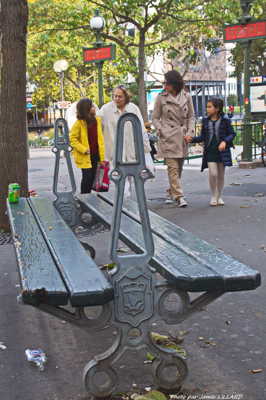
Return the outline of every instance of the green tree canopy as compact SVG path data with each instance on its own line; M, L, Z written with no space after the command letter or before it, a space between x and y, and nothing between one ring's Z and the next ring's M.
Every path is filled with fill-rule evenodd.
M36 85L36 89L33 100L38 106L46 106L51 102L60 99L60 87L57 73L53 69L54 62L60 59L66 59L69 64L69 68L65 75L65 98L70 101L74 101L83 96L88 96L97 102L97 75L96 68L94 64L85 65L83 61L82 47L91 47L96 39L88 24L93 11L87 1L81 0L74 1L66 0L62 1L58 0L36 0L30 2L30 17L28 31L28 50L27 67L30 81ZM104 65L105 84L108 93L109 87L118 83L121 76L125 77L124 67L121 63L120 66L107 61Z
M223 24L237 22L242 13L239 1L227 0L118 0L37 0L31 0L30 13L28 57L28 68L31 80L37 85L36 101L48 104L49 99L59 98L59 89L58 78L53 70L53 62L63 57L68 60L70 67L66 75L66 99L75 100L82 95L92 96L97 101L96 93L97 77L95 65L84 66L82 58L82 46L92 46L95 38L88 25L95 8L99 8L106 21L106 26L101 35L106 42L114 42L117 46L117 58L114 63L104 62L104 77L105 91L109 93L113 86L126 80L128 73L134 76L138 93L139 104L144 117L147 118L145 73L149 73L149 66L147 60L160 54L169 59L177 57L183 58L188 65L197 62L197 49L206 45L208 39L222 39ZM258 11L264 0L256 0L254 8Z

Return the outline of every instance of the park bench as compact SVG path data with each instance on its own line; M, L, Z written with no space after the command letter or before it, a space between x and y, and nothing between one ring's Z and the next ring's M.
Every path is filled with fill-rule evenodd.
M54 192L57 198L53 204L50 200L41 198L23 199L17 204L8 204L8 211L17 257L21 282L21 301L78 326L88 331L106 326L107 322L117 328L116 342L104 353L96 356L85 367L83 377L86 389L93 396L103 398L119 390L119 370L115 367L127 351L144 349L154 355L151 370L155 386L170 390L176 390L181 387L188 373L186 362L179 353L156 343L150 333L155 322L162 321L167 324L178 324L227 292L257 289L260 284L260 274L256 271L152 212L148 213L144 189L144 183L148 176L145 164L140 121L134 114L124 114L118 121L114 167L111 176L116 188L115 199L109 194L93 194L73 196L75 187L73 173L69 156L70 151L66 126L63 120L59 121L63 134L58 136L58 123L55 128L56 134L55 146L56 162L54 184ZM89 228L93 229L93 221L100 221L111 230L110 256L116 267L106 276L97 266L68 225L74 228L83 212L91 215ZM128 121L132 122L136 153L136 162L126 163L122 161L124 125ZM73 191L60 193L57 189L60 153L62 149L65 153ZM126 176L134 176L137 201L123 199ZM101 305L101 313L93 319L87 317L87 307ZM121 255L118 250L120 239L132 250L129 254ZM174 307L169 308L169 302L174 297Z

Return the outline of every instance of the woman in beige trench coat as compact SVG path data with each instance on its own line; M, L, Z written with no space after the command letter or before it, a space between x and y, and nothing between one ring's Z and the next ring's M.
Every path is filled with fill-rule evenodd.
M187 155L188 150L188 146L184 139L185 135L194 136L195 130L195 121L193 103L190 94L185 91L183 78L177 71L173 70L165 73L164 91L157 96L152 117L152 122L156 129L159 140L158 145L159 155L164 158L168 169L168 175L170 187L170 196L167 202L176 202L179 207L186 207L187 203L184 196L181 184L181 178L184 160Z

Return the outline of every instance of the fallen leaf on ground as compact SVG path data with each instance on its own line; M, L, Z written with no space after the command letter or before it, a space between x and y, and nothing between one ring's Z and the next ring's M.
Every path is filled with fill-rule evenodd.
M152 390L154 391L150 391L148 394L138 395L133 395L130 397L134 400L167 400L167 397L162 393L158 391Z
M111 270L116 267L116 263L111 263L109 264L105 264L101 266L100 265L100 269L105 270Z
M155 358L155 357L152 353L148 352L147 351L146 356L148 362L152 362ZM145 364L145 361L144 362Z
M178 345L169 337L165 335L161 335L161 334L155 332L151 332L151 337L154 342L159 345L168 349L170 349L176 352L181 356L184 358L186 358L186 352L184 348Z
M167 400L166 396L162 393L158 391L152 390L154 391L151 391L147 394L145 396L146 399L153 400Z
M179 330L179 335L182 336L184 336L188 334L189 332L189 330L185 330L183 331L182 329L180 332Z
M3 342L0 342L0 350L6 350L7 349L7 345L6 347Z
M217 345L216 342L211 341L207 340L206 339L205 344L215 346Z
M259 368L261 369L255 369L249 371L254 374L263 372L263 369Z
M118 248L117 251L119 253L128 253L129 251L129 249L121 247L122 248Z

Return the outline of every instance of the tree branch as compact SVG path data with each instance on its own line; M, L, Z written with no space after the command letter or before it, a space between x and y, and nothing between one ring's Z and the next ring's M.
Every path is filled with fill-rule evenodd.
M58 28L49 28L39 31L33 32L29 32L28 35L34 35L45 32L62 31L70 31L82 29L87 29L91 27L88 25L82 25L84 26L80 26L71 28L56 27Z
M134 56L131 53L129 49L129 46L125 44L123 40L118 37L109 34L103 33L102 32L102 36L106 39L110 39L109 40L113 41L123 48L123 50L128 57L132 63L136 65L136 60Z
M105 3L99 2L95 0L90 0L89 2L98 6L111 12L114 17L117 17L123 20L122 23L130 22L140 30L142 29L142 27L136 20L132 18L127 15L123 15L123 14L117 12L114 8L108 7Z
M176 35L181 32L181 28L180 26L180 30L176 31L177 32L172 32L160 39L154 42L151 42L145 43L144 47L148 47L156 45L161 43L171 38L175 35ZM132 43L127 45L129 46L127 47L138 47L138 44Z

